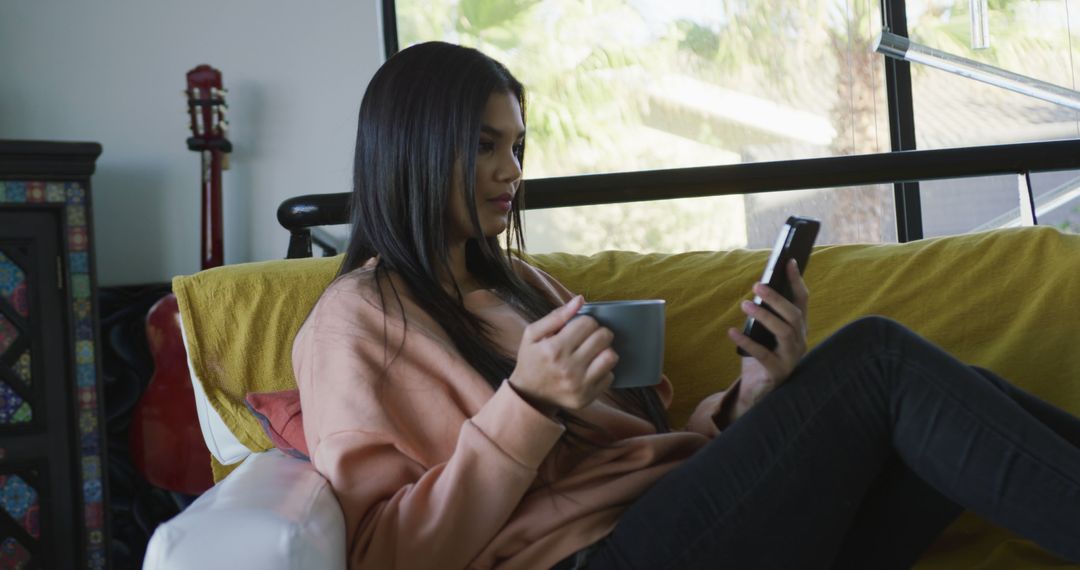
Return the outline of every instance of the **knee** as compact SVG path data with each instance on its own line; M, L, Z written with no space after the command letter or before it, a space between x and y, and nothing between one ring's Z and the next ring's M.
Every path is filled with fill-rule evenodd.
M907 352L907 346L915 335L902 325L891 319L877 315L858 318L843 326L814 348L799 365L805 369L821 366L833 371L866 370L866 366L874 370L883 370L886 361L895 361L897 355ZM859 375L860 378L871 380L885 376L868 373Z
M915 335L903 325L889 318L877 315L872 315L859 318L842 327L833 335L840 344L847 346L857 346L863 348L859 352L865 352L875 349L891 347Z
M842 327L841 330L849 333L877 335L902 330L907 331L905 327L896 321L884 316L876 315L869 315L854 320Z

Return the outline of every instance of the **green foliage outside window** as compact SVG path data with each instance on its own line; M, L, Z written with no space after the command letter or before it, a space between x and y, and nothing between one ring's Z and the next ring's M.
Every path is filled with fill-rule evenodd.
M475 47L505 63L526 86L528 93L526 178L623 171L635 171L888 151L888 121L881 56L872 52L872 42L882 27L878 0L519 0L397 0L396 7L401 46L436 38ZM891 189L884 186L792 195L788 197L725 197L528 212L526 225L531 250L595 251L601 249L664 251L770 245L774 227L793 209L824 218L830 242L894 240ZM911 36L932 46L1061 84L1063 58L1068 60L1067 37L1032 24L1033 13L1064 1L991 0L992 49L973 53L968 47L967 2L958 0L908 0ZM999 95L976 84L970 95L951 86L942 93L936 71L916 68L916 115L920 149L949 146L964 136L963 145L1003 142L1020 130L991 131L998 116L979 120L980 101ZM964 125L942 124L923 108L952 100L969 112ZM763 244L748 228L768 225ZM1038 123L1048 112L1033 106L1031 122Z
M1069 218L1059 224L1059 229L1066 232L1080 234L1080 206L1078 206L1070 212L1076 216L1074 217L1070 214Z

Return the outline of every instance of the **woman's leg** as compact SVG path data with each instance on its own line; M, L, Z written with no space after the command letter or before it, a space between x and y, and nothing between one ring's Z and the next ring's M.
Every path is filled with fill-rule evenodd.
M911 567L944 530L964 511L962 507L944 496L920 478L904 464L898 455L892 454L861 500L859 509L851 521L842 543L838 549L831 567L835 570L863 570L869 564L876 570L906 569Z
M833 564L834 569L861 569L867 560L878 560L880 570L888 568L908 568L915 563L920 555L963 510L960 506L949 500L927 484L906 466L897 455L892 455L864 498ZM1073 416L1006 381L989 370L977 367L971 368L1016 402L1030 414L1076 447L1080 448L1080 418Z
M1080 449L1080 419L1025 391L1005 380L991 371L978 367L971 367L985 379L1007 395L1016 402L1030 414L1067 441ZM1074 379L1061 379L1066 383Z
M628 509L613 533L590 561L589 568L697 568L723 564L737 568L827 568L833 563L868 495L894 456L945 497L1038 542L1052 552L1080 562L1080 452L977 372L889 320L869 317L847 326L808 355L789 380L692 458L660 481Z

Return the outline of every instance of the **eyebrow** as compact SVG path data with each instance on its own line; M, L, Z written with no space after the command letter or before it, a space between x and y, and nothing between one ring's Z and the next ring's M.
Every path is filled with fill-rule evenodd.
M504 131L498 129L490 125L482 124L480 129L482 133L488 134L497 138L501 138L505 136ZM516 140L524 138L526 133L524 130L517 132Z

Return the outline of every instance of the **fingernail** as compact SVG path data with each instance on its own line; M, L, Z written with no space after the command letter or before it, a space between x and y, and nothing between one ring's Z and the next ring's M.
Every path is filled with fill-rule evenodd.
M750 310L755 306L752 302L744 300L745 301L742 301L741 305L744 310Z

